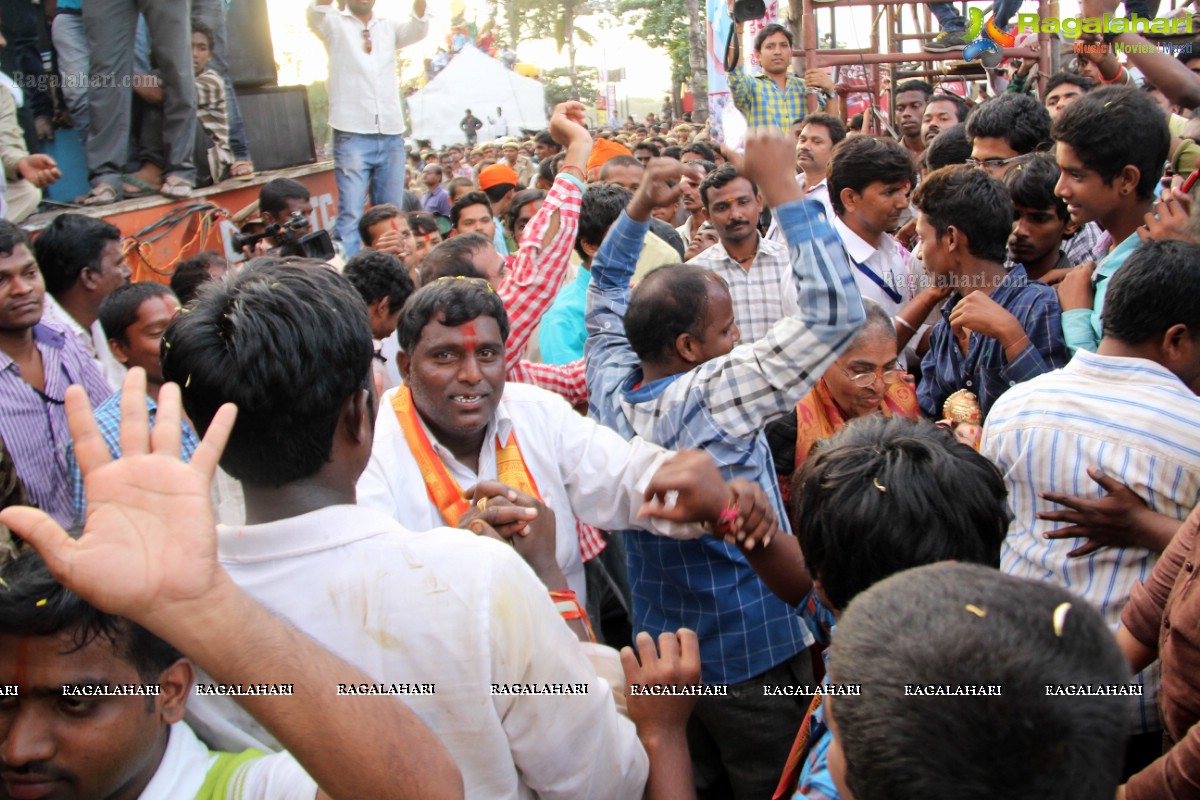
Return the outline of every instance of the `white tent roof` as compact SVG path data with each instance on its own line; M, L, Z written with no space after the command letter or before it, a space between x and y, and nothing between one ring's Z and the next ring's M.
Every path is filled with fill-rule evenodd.
M478 133L481 142L488 134L487 119L498 107L502 108L511 135L519 135L519 129L542 129L548 125L543 84L505 68L501 62L488 56L472 46L467 46L452 58L449 64L426 85L407 99L414 139L429 139L436 148L466 141L459 125L468 107L485 125Z

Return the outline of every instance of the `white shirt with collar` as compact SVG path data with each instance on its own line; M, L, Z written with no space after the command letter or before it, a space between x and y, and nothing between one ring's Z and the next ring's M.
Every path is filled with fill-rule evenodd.
M219 757L203 743L185 722L170 725L167 746L155 773L137 800L188 800L196 796ZM293 757L286 753L276 753L244 761L232 773L227 798L242 800L314 800L318 786Z
M624 800L642 795L649 764L632 723L617 713L608 684L597 675L576 638L557 613L544 586L510 546L457 529L409 530L378 509L340 504L269 524L218 528L218 557L235 582L255 599L382 684L409 688L400 698L435 732L462 772L468 798L519 800L537 797ZM275 745L271 736L228 697L195 696L188 706L198 732L225 749ZM493 695L492 685L585 685L580 694ZM263 675L263 682L288 682L287 676Z
M332 5L318 5L314 2L306 8L308 26L324 43L329 59L329 125L337 131L362 134L401 134L406 129L396 66L396 50L423 39L428 32L430 13L401 22L373 14L367 25L347 11L341 13ZM371 52L366 53L364 31L370 32Z
M876 301L894 316L917 294L918 281L910 269L910 253L889 234L883 233L878 248L865 241L839 218L834 216L833 226L839 237L850 261L856 283L863 297ZM865 272L862 266L868 269L899 295L899 301L893 297Z
M582 603L586 599L586 586L575 518L603 530L642 528L667 536L692 538L702 533L699 529L637 518L644 491L655 471L674 454L639 438L627 441L615 432L575 412L563 398L535 386L509 382L487 431L477 474L460 462L425 429L433 448L459 487L466 490L481 480L497 480L497 440L502 447L513 430L523 458L545 504L555 512L557 562ZM370 460L357 486L359 504L381 510L414 531L446 525L440 512L430 498L416 460L407 443L391 403L394 389L381 399Z
M62 326L75 336L96 363L104 377L115 392L122 388L127 370L112 353L108 343L108 339L98 319L87 330L82 326L47 292L44 296L44 317Z
M797 183L805 193L805 199L816 200L822 204L826 211L828 218L832 220L837 218L831 203L828 185L827 178L822 178L820 182L809 188L806 184L806 175L802 172L797 175L796 179Z

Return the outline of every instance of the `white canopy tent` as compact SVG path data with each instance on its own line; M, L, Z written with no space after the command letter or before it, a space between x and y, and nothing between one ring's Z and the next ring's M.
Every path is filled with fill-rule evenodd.
M468 107L485 125L478 133L481 142L488 133L487 118L495 115L497 107L502 107L511 135L518 135L521 128L535 130L545 128L547 124L543 84L505 68L502 63L471 46L466 46L428 84L407 99L414 139L428 139L436 148L466 141L460 123Z

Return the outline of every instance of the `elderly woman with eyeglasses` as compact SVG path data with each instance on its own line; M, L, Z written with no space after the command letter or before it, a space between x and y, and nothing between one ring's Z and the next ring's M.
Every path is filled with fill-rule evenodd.
M848 350L833 363L813 389L798 403L795 416L767 431L782 493L788 497L792 473L799 468L816 442L831 437L853 419L874 414L917 419L920 413L915 391L898 362L899 353L896 330L892 319L883 307L871 300L864 300L867 320Z

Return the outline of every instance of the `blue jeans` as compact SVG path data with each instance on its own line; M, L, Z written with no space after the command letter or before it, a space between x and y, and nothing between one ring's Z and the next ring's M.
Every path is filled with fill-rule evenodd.
M942 31L949 32L961 32L966 30L966 22L964 18L958 11L954 4L941 2L943 3L929 3L930 11L938 21Z
M995 23L1002 30L1007 28L1011 22L1012 18L1021 6L1022 0L998 0L994 8L993 14Z
M403 137L398 135L350 133L334 130L334 156L335 176L338 193L338 214L335 228L337 237L342 241L347 258L352 257L363 246L356 227L364 209L368 190L372 206L388 202L402 208L404 199L404 180L406 164L406 155Z

